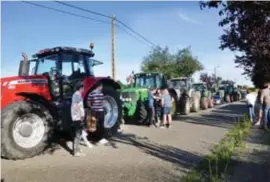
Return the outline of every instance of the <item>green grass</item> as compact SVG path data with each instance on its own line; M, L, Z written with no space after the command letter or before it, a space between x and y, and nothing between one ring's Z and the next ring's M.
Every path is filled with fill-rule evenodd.
M206 156L193 170L184 177L183 181L188 182L218 182L225 181L226 177L227 169L232 155L234 151L238 147L243 146L243 142L248 135L251 124L250 120L249 120L248 116L244 116L238 123L233 126L225 136L212 150L211 154Z

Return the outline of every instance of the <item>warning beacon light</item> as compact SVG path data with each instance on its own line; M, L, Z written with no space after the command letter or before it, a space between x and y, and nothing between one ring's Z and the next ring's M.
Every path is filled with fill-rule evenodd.
M92 41L90 44L90 49L92 50L94 47L94 43Z

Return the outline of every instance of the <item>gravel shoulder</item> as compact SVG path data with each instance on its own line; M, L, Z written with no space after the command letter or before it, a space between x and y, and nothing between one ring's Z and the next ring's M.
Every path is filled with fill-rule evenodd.
M226 134L228 129L247 111L243 103L236 103L196 113L187 116L180 116L176 118L171 129L164 129L150 128L142 126L127 125L123 126L124 132L113 138L107 146L96 146L92 149L82 148L88 156L80 158L76 158L72 156L62 147L58 146L54 152L45 154L21 161L15 161L1 160L1 174L5 182L19 182L23 181L32 182L59 182L70 181L74 182L85 181L113 181L123 182L130 181L135 182L158 181L162 182L167 181L177 181L191 169L196 164L201 160L204 155L209 153L211 148ZM67 142L67 146L71 147L71 142Z
M229 171L230 175L230 180L228 181L235 182L252 182L256 181L265 182L270 182L270 134L260 129L254 128L251 129L249 137L247 139L244 150L238 155L234 157L232 162L233 168Z

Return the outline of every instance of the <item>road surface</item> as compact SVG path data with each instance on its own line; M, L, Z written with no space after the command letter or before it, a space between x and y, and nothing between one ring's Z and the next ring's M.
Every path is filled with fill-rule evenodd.
M127 125L123 126L124 132L115 137L107 146L96 146L90 149L82 147L87 156L80 158L71 156L67 150L62 147L58 147L53 151L28 159L20 161L10 161L2 159L1 162L2 169L1 174L5 182L79 182L83 181L106 182L141 182L156 181L160 182L169 181L180 181L180 178L184 175L197 163L201 160L202 156L210 152L210 149L221 139L236 120L247 111L243 103L236 103L192 114L188 116L179 116L173 123L172 129L164 129L150 128L142 126ZM67 146L71 147L71 143L67 141Z

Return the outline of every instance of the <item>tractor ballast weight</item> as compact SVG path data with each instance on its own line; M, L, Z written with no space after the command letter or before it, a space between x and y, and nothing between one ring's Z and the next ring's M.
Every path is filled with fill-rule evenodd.
M33 56L34 60L28 60L26 55L21 62L19 70L19 76L1 78L1 128L1 156L5 158L15 160L28 158L39 154L52 144L52 140L57 130L70 131L72 124L70 111L71 97L74 92L74 84L81 80L84 84L84 92L82 96L84 100L84 105L87 111L88 106L86 100L90 92L94 89L97 84L101 83L103 86L105 118L103 123L99 122L97 124L96 131L92 133L95 137L100 138L105 136L109 137L116 133L121 121L122 107L119 93L120 85L116 82L108 77L94 77L92 67L101 64L101 62L91 59L94 55L92 50L67 47L57 47L55 48L43 50ZM29 66L32 62L35 64L32 75L29 75ZM45 63L51 63L53 67L49 67ZM64 65L69 66L64 69Z

